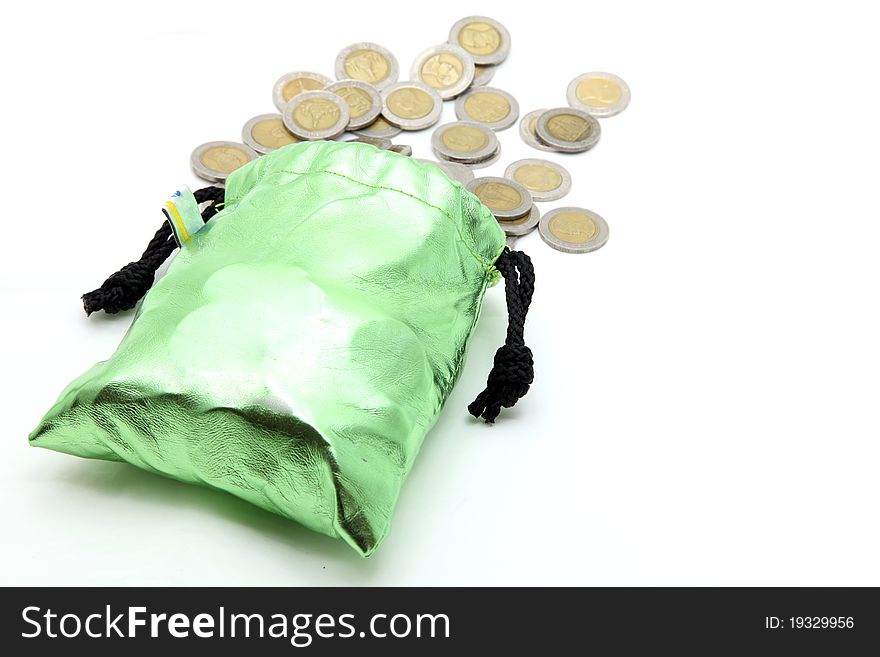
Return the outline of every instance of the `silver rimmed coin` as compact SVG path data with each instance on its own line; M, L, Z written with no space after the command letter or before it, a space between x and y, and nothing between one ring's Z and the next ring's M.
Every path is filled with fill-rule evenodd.
M471 85L471 88L485 86L492 80L496 71L496 66L492 65L485 65L475 64L475 74L474 79Z
M531 194L533 201L548 201L560 199L570 191L572 184L571 176L565 168L551 161L540 159L522 159L510 164L505 171L505 177L514 180L524 186Z
M225 182L229 174L255 159L259 157L258 153L248 146L242 143L227 141L213 141L198 146L191 154L191 167L196 175L209 182Z
M519 115L519 107L517 101L509 93L499 89L487 87L483 87L470 90L457 98L455 102L455 114L460 120L478 123L496 131L506 129L516 122Z
M555 149L540 142L535 132L535 127L539 116L548 110L540 109L528 113L521 118L519 125L520 138L528 145L536 149L551 152L556 152Z
M359 143L366 143L372 145L381 150L389 150L393 145L390 139L385 138L359 137L348 141Z
M415 59L411 71L411 78L432 87L442 99L446 100L455 97L467 89L473 81L475 73L475 66L473 58L464 49L452 44L442 44L425 50Z
M441 125L432 133L432 148L443 158L466 164L470 164L483 161L496 155L500 150L498 139L493 131L478 124L467 122L454 122Z
M434 89L422 82L399 82L389 86L382 92L382 114L390 123L399 127L403 130L421 130L429 127L437 123L441 117L443 101Z
M540 211L533 203L528 213L521 217L513 220L499 220L499 224L507 237L518 237L529 233L536 229L541 218Z
M286 145L299 142L298 138L287 130L280 114L271 113L259 115L251 119L242 128L242 141L258 153L265 154Z
M401 129L389 123L381 114L374 122L364 128L351 131L356 135L360 137L387 139L393 138L401 133Z
M528 213L533 206L532 198L528 190L515 181L500 177L487 176L476 178L465 187L481 200L483 204L490 209L495 217L500 220L513 220L521 218Z
M291 99L287 104L282 114L285 126L298 138L309 141L331 139L341 134L345 131L350 119L348 105L343 98L334 93L325 91L312 91L299 94Z
M299 94L308 91L324 90L332 82L331 78L318 73L303 71L289 72L277 80L273 88L273 102L278 110L282 111L289 100Z
M335 74L338 79L355 79L372 85L380 89L397 81L399 76L399 67L397 59L389 50L378 44L369 42L362 42L353 44L343 49L336 58L335 67Z
M474 174L472 170L466 166L455 162L430 160L426 159L417 159L420 163L429 164L435 166L442 170L450 179L465 185L474 179Z
M399 144L394 144L387 150L397 153L406 157L411 157L413 152L411 145Z
M535 130L538 139L542 142L561 152L575 153L585 151L595 146L601 135L601 128L598 121L592 116L580 110L573 108L557 108L546 111L538 117Z
M493 154L487 158L481 160L469 162L460 162L464 165L473 169L481 169L486 168L496 163L501 158L501 149L499 144L498 150Z
M325 91L334 93L344 99L348 106L350 118L347 130L353 130L363 128L371 124L379 115L381 111L381 98L376 88L369 84L358 80L346 79L328 85Z
M577 207L564 207L552 210L545 215L539 223L539 232L543 240L554 249L569 253L584 253L593 251L602 247L607 242L609 235L609 229L607 223L600 215L585 209Z
M482 16L471 16L462 19L455 23L451 29L449 36L449 42L459 46L469 53L477 64L488 65L501 63L509 54L511 42L508 30L496 20Z
M584 73L572 80L567 89L567 100L570 106L584 111L593 116L601 118L610 117L620 113L627 107L630 101L630 90L626 82L617 76L609 73L601 72Z

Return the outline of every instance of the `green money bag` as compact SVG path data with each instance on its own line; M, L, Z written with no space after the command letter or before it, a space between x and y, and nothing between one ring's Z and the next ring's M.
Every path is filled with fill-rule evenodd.
M487 288L504 276L510 322L506 343L498 352L486 388L468 410L492 423L502 406L512 406L532 383L532 357L523 340L523 327L535 280L528 256L505 248L505 237L488 208L438 168L361 143L315 142L290 145L265 155L231 174L225 190L214 186L196 192L192 203L199 225L187 232L173 209L140 260L129 264L83 298L86 311L118 312L138 305L134 320L116 352L72 382L29 437L33 445L88 458L123 461L175 479L221 489L324 534L343 539L367 557L386 536L401 485L461 371L467 346ZM181 244L166 273L153 283L155 271L175 250Z

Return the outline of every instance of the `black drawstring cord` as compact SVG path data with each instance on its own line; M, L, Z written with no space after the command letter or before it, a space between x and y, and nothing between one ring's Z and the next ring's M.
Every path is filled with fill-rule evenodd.
M99 288L82 296L84 309L87 315L102 309L107 313L116 313L133 308L153 284L156 271L178 246L167 221L162 223L139 260L130 263L106 279ZM218 205L223 201L225 189L211 186L194 191L194 195L198 203L211 202L202 212L202 219L206 222L218 212Z
M503 407L511 407L527 393L534 378L532 351L524 344L524 324L534 290L535 276L530 257L524 253L505 249L494 263L505 279L508 326L505 343L495 354L493 367L487 379L487 386L467 408L473 417L481 417L488 423L493 423Z

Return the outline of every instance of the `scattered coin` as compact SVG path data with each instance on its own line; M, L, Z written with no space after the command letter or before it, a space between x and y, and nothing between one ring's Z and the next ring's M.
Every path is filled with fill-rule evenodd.
M613 74L601 72L594 72L581 75L572 80L567 89L567 99L570 106L584 111L593 116L602 118L613 116L623 111L628 105L630 101L630 90L625 81Z
M381 98L376 88L369 84L355 79L345 79L328 85L325 91L334 93L344 99L348 106L350 119L347 129L352 130L363 128L371 124L379 115L381 111Z
M380 89L397 81L399 74L399 67L396 57L387 49L377 44L368 42L361 42L349 46L343 49L336 58L335 67L335 74L338 79L355 79L372 85Z
M559 151L572 153L585 151L595 146L601 136L601 128L598 121L590 115L580 110L572 108L558 108L549 110L538 117L535 129L535 134L540 141Z
M332 139L344 131L349 122L349 111L347 102L334 93L323 91L311 91L299 94L290 100L285 107L282 115L285 126L296 136L304 140L312 140Z
M505 171L505 177L514 180L524 186L531 194L533 201L547 201L560 199L570 191L572 184L572 180L568 171L561 166L551 161L540 159L521 159L509 165Z
M209 182L225 182L229 174L253 160L259 157L258 153L245 144L228 141L212 141L199 146L191 153L191 166L196 175Z
M475 64L475 75L470 88L483 86L487 85L493 78L497 67L493 65L487 65Z
M417 159L419 162L432 165L439 168L451 179L465 185L469 182L474 179L474 174L472 170L466 166L458 163L447 161L439 161L424 159Z
M495 217L500 220L513 220L521 218L528 213L533 206L532 198L528 190L517 182L506 178L488 176L476 178L465 187L481 200L483 204L490 209Z
M285 74L275 82L273 89L273 101L277 109L282 111L289 100L300 93L325 89L332 81L327 77L318 73L298 71Z
M404 130L421 130L436 124L441 117L443 101L434 89L429 86L419 82L398 82L388 87L382 94L382 114L390 123L399 127Z
M499 89L487 87L473 89L458 97L455 103L456 116L461 120L479 123L493 130L502 130L511 126L517 119L519 115L519 107L517 101L508 93Z
M406 157L411 157L413 152L412 147L408 145L400 144L396 144L391 146L388 150L395 152Z
M385 138L360 137L349 141L360 143L366 143L374 146L382 150L389 150L393 145L390 139Z
M537 121L540 115L547 111L546 109L531 111L520 120L519 129L521 139L528 145L539 150L555 152L555 149L540 142L535 132Z
M450 31L449 42L458 45L471 55L477 64L499 64L506 58L510 50L511 41L509 33L505 27L493 19L482 16L471 16L462 19L455 23Z
M351 131L356 135L360 137L375 138L391 138L401 133L401 129L389 123L385 118L380 115L374 122L364 128Z
M518 219L507 221L498 220L499 225L508 237L518 237L529 233L536 229L540 221L541 216L539 210L536 205L532 204L530 211Z
M248 146L261 155L286 145L301 141L286 129L280 114L260 114L247 122L242 129L242 141Z
M494 132L478 124L466 122L454 122L442 125L433 132L432 139L432 147L441 157L466 164L478 163L494 156L500 152L499 142Z
M607 242L609 235L608 225L600 215L585 209L576 207L565 207L552 210L545 215L539 223L539 232L543 240L552 247L563 252L574 253L586 253L600 248Z
M414 61L411 71L411 79L420 81L436 90L440 97L445 100L453 98L467 89L473 81L475 73L474 59L464 49L452 44L442 44L423 51Z

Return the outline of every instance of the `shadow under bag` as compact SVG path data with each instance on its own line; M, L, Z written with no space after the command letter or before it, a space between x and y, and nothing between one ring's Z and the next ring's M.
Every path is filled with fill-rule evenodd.
M195 193L207 222L182 245L165 274L153 284L153 272L177 245L169 227L164 224L141 259L128 265L84 298L87 311L117 312L134 306L148 289L117 352L72 382L30 436L31 444L83 457L125 461L149 471L226 491L329 536L341 537L363 556L371 554L387 534L400 487L462 369L466 348L487 288L505 276L510 323L506 343L498 352L486 388L468 410L491 423L503 406L512 406L532 382L532 357L523 340L523 326L535 279L527 255L505 249L505 236L487 207L436 167L359 143L314 142L287 146L254 161L230 175L225 193L215 186Z

